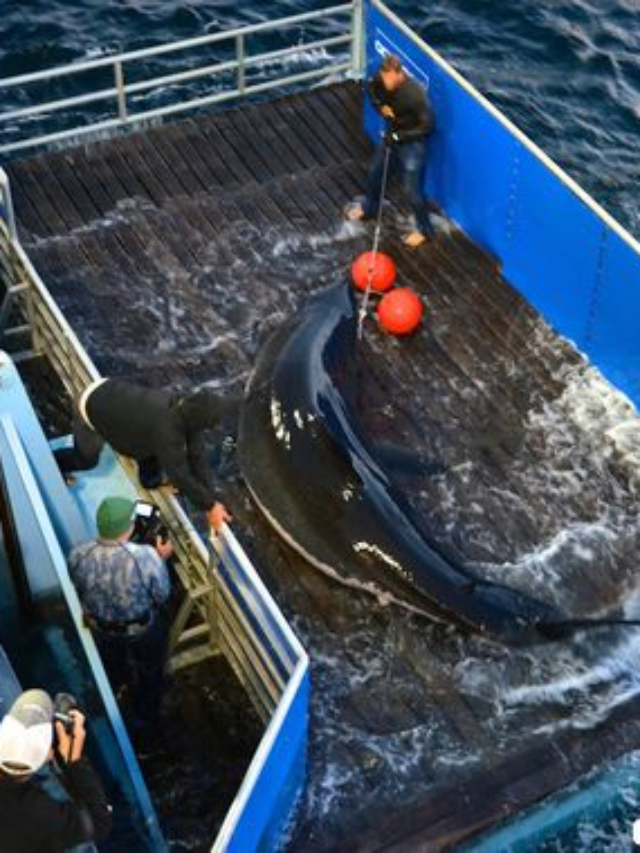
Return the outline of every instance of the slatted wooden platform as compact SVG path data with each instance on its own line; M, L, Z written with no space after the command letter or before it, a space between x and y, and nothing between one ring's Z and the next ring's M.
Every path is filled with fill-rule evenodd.
M23 242L52 292L102 372L180 388L206 382L234 392L242 387L260 343L314 290L346 274L351 260L369 245L371 233L342 223L343 204L363 191L369 147L360 127L361 95L356 84L340 84L187 121L122 138L9 164ZM311 652L314 681L310 789L292 850L437 850L451 845L546 795L603 760L640 743L636 703L623 706L591 732L572 728L573 706L517 707L504 716L487 691L471 689L462 676L471 665L514 683L531 660L517 651L498 649L426 624L334 585L284 548L253 508L234 464L217 471L242 540ZM530 418L556 403L582 365L581 357L551 331L500 274L499 266L459 231L447 224L434 243L412 252L401 247L402 205L395 192L385 218L384 247L396 258L401 280L423 294L428 310L423 331L406 342L385 338L370 320L364 342L360 402L370 434L381 443L392 441L434 456L446 466L446 474L427 482L406 481L407 495L442 547L467 560L500 565L534 550L567 525L592 518L603 495L614 502L624 485L618 471L601 470L585 437L576 438L569 454ZM621 559L601 573L578 561L566 566L567 587L554 588L570 612L586 616L611 600L632 564ZM563 474L574 462L584 474L575 489ZM563 723L547 734L542 726Z

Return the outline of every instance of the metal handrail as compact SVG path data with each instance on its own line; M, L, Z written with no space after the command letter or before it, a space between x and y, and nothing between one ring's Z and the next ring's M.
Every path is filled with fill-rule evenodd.
M0 201L3 212L2 216L6 221L10 237L13 241L17 239L17 234L14 209L9 179L5 172L0 167Z
M7 153L131 125L160 117L312 80L318 78L350 72L360 74L362 65L362 0L352 0L343 4L171 43L99 58L8 78L0 79L0 89L9 89L110 68L113 74L113 85L93 92L58 99L0 113L0 123L17 122L37 116L49 116L71 108L81 107L101 101L114 101L117 117L100 120L69 129L16 140L0 146L0 153ZM126 83L125 66L167 54L209 46L232 40L235 45L235 59L170 74L164 74L130 83ZM281 49L249 54L247 47L248 37L263 32L280 30L302 23L347 14L351 22L348 32L310 41L296 43ZM235 87L156 108L135 112L131 110L130 96L207 77L212 77L226 72L235 73ZM313 70L253 83L246 76L249 70L310 50L328 50L343 45L350 45L349 61L329 63Z

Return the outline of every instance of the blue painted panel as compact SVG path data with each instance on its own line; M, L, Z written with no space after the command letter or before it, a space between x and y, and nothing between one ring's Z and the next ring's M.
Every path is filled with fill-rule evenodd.
M283 682L287 681L295 666L295 655L291 649L287 639L283 636L277 623L268 609L264 607L260 599L250 587L247 579L243 576L242 569L227 550L219 566L219 570L237 603L257 636L262 648L268 656L276 665Z
M270 851L278 849L282 834L291 819L292 811L304 783L306 772L306 764L309 679L307 673L301 684L244 809L227 848L228 853L250 853L257 850Z
M28 580L33 597L37 598L58 591L59 582L55 564L56 559L65 561L58 542L44 523L48 518L37 518L37 505L39 496L31 492L27 485L31 472L27 459L12 421L4 415L0 415L0 452L3 462L3 468L7 491L10 499L17 537L22 553Z
M565 187L548 167L518 143L517 179L514 185L515 204L506 240L499 248L505 277L516 284L521 293L544 315L545 319L581 348L585 347L589 313L598 274L604 229L603 224L593 211Z
M0 397L0 415L7 414L14 423L31 466L32 471L54 526L56 534L66 554L76 544L89 538L89 531L76 504L71 497L57 466L41 426L32 407L15 366L5 354L0 351L0 383L2 390Z
M134 501L140 498L133 484L119 463L114 451L106 444L102 451L97 465L91 470L75 472L75 482L67 488L68 494L77 508L83 520L88 533L88 538L94 538L97 534L96 520L97 510L103 499L110 496L126 497ZM50 442L52 449L68 445L70 436Z
M634 400L636 404L640 404L640 257L615 232L609 231L607 235L601 266L601 275L594 296L593 318L588 331L587 348L594 360L611 380Z

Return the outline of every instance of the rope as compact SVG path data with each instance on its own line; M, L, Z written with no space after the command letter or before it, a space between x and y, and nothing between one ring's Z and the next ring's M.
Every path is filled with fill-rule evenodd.
M558 638L564 635L567 631L621 626L628 627L640 627L640 619L607 618L595 619L570 619L557 622L546 623L542 623L537 626L538 630L545 636L551 639Z
M362 340L363 328L363 324L367 313L379 246L382 221L382 215L387 183L391 146L385 144L385 154L381 184L380 195L375 228L366 288L359 312L357 334L358 340Z

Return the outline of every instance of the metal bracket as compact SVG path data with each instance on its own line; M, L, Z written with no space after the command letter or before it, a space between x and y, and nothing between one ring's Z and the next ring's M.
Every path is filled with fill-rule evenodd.
M31 336L32 330L30 314L29 284L21 281L17 284L6 286L0 305L0 348L10 353L14 362L24 360L35 355L33 348L16 350L19 341L27 335ZM21 322L16 322L14 316L14 310L17 306L23 314Z
M170 632L169 645L169 661L168 668L172 672L194 665L208 658L220 655L221 650L218 638L217 599L217 589L214 580L208 586L186 589L186 596L175 618Z

